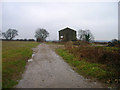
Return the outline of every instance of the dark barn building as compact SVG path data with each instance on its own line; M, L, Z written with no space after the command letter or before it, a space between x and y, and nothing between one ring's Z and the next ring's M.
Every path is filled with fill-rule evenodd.
M68 28L63 29L59 31L59 40L62 41L75 41L76 39L76 31L67 27Z

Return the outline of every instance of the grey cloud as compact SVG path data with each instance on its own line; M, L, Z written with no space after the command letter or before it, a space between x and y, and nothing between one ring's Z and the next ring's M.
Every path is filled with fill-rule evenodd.
M117 3L113 2L108 3L102 2L104 3L67 3L69 2L63 3L16 3L13 2L9 3L3 3L3 27L3 31L5 31L9 28L14 28L18 29L19 33L19 36L16 38L34 38L34 34L36 29L40 27L40 28L44 28L48 30L50 34L50 37L47 39L54 40L58 39L58 31L63 28L67 26L72 28L78 31L78 30L83 28L88 29L90 29L93 33L96 39L100 40L101 39L105 40L109 40L117 37L117 25L118 27L117 20L118 20Z

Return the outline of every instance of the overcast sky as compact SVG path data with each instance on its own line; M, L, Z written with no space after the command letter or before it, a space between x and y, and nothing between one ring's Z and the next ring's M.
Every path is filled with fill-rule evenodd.
M9 29L9 28L13 28L18 30L18 34L20 35L15 38L34 38L34 35L37 28L45 28L50 34L50 36L46 39L51 40L58 40L58 31L65 28L65 27L69 27L77 31L81 29L90 29L94 36L96 40L110 40L116 38L118 38L118 3L116 2L63 2L50 2L44 1L42 2L6 2L2 3L3 7L2 8L2 31L5 31Z

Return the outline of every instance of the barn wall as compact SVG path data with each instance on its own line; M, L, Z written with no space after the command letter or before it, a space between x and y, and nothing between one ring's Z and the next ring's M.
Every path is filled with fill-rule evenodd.
M60 41L60 37L63 36L63 40L61 41L67 41L76 40L76 31L74 31L69 29L65 29L60 31L59 32L59 39Z

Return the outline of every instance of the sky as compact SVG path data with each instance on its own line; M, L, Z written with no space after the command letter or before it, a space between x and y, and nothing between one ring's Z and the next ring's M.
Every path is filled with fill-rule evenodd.
M69 27L77 31L81 29L90 29L93 34L95 38L95 40L110 40L116 38L118 38L118 3L116 2L77 2L72 0L68 1L55 1L51 2L46 0L45 1L39 2L2 2L2 32L8 31L7 30L10 28L17 29L19 34L16 38L16 39L25 38L34 38L35 32L38 28L43 28L47 30L50 34L47 40L57 40L59 39L59 35L58 31L67 27Z
M119 0L118 9L118 17L119 15L118 20L118 40L120 40L120 2Z

